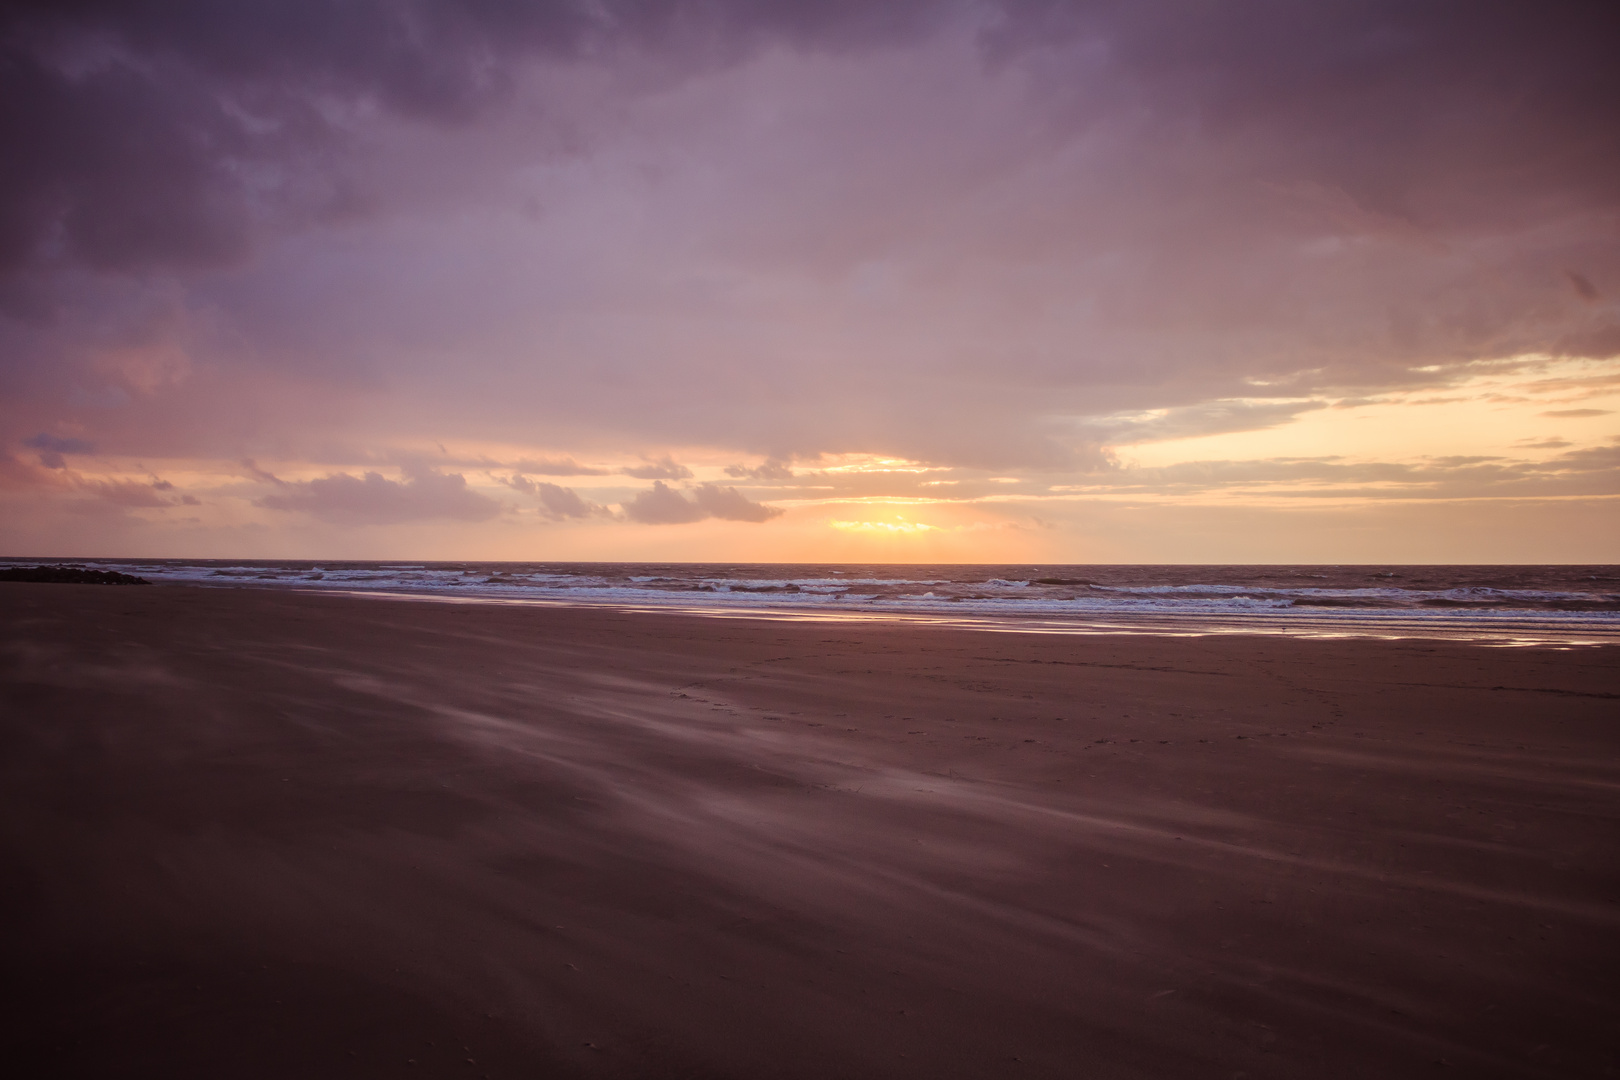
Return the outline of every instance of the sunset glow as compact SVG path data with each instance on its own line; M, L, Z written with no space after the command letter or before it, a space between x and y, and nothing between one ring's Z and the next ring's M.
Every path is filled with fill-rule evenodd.
M1616 795L1620 781L1620 6L1553 0L15 0L0 5L0 806L12 980L25 989L5 1057L21 1077L1029 1079L1615 1077Z
M919 522L908 522L902 519L891 521L834 521L830 523L834 528L857 532L867 532L894 535L906 535L938 531L937 527Z
M154 38L125 27L42 21L16 39L68 101L132 79L159 139L135 150L89 119L70 129L78 158L40 147L38 185L9 196L39 213L0 254L0 544L13 553L258 556L816 559L903 557L1198 560L1613 560L1620 552L1620 227L1609 185L1620 155L1589 90L1564 81L1568 65L1529 66L1510 90L1495 52L1454 58L1423 16L1368 70L1338 48L1357 19L1255 57L1213 14L1188 14L1193 53L1160 63L1163 25L1122 11L1044 20L994 5L938 8L876 36L829 10L804 23L711 12L717 49L579 25L576 39L459 37L433 60L443 82L416 86L366 52L342 60L290 52L262 71L217 64L205 37L139 59ZM71 163L134 153L115 195ZM56 42L123 40L129 49L70 64ZM1221 74L1189 96L1177 64ZM1393 127L1379 81L1405 88Z

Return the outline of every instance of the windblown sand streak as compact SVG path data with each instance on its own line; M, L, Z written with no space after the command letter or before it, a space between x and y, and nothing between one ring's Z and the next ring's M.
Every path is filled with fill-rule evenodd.
M1494 650L1431 642L999 635L916 625L765 623L560 608L479 607L272 592L0 585L5 755L3 837L11 876L6 963L35 990L8 1033L42 1075L939 1076L1432 1076L1439 1061L1476 1076L1599 1076L1612 1068L1617 986L1615 653L1611 648Z

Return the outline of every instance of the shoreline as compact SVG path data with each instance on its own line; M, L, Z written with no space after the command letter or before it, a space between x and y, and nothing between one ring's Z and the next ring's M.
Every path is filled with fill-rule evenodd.
M896 608L877 610L852 606L710 605L678 600L661 603L462 594L450 595L383 589L304 588L293 585L201 585L207 588L281 588L313 595L337 595L367 599L394 599L434 603L598 609L626 613L773 622L882 623L938 627L990 633L1175 637L1235 636L1280 637L1317 640L1429 640L1497 647L1595 647L1620 645L1620 621L1593 619L1579 612L1556 616L1520 611L1421 615L1405 611L1369 612L1341 615L1303 611L1245 613L1240 615L1170 614L1078 614L1062 617L1020 613L952 615Z
M478 603L558 604L716 617L930 622L972 629L1062 633L1233 634L1477 641L1507 646L1550 644L1577 646L1620 643L1620 567L1587 565L1451 566L1204 566L801 564L462 562L417 563L220 560L98 560L99 565L142 576L155 583L216 587L289 588Z
M434 602L289 589L0 585L4 853L19 885L8 894L7 964L36 992L7 1034L42 1075L591 1076L1430 1076L1439 1062L1482 1076L1603 1076L1617 1066L1609 1025L1620 1010L1616 730L1620 649L1496 648L1433 640L1003 633L903 622L721 619L587 607Z

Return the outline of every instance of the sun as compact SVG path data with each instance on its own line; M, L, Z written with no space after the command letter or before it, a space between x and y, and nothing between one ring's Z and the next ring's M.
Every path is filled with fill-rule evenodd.
M900 536L921 535L926 533L943 531L939 527L925 523L908 521L901 515L896 514L894 521L831 521L830 525L834 528L851 532L875 535Z

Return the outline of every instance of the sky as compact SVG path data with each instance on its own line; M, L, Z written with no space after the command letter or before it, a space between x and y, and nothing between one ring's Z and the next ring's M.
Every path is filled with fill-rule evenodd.
M1242 0L929 2L686 0L82 0L39 3L0 2L0 555L48 557L1139 563L1620 562L1620 64L1620 13L1592 2Z

